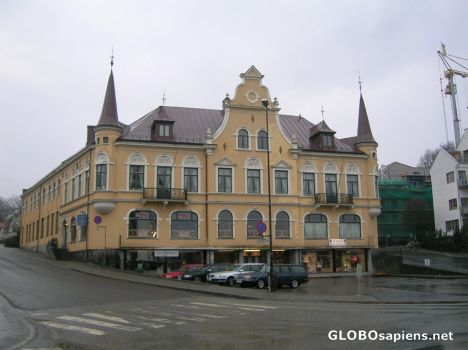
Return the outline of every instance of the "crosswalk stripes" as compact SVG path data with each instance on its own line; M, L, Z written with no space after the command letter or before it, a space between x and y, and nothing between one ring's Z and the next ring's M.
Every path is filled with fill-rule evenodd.
M173 304L167 305L170 309L150 305L144 309L140 308L133 309L119 313L111 311L82 313L81 315L62 315L56 316L54 320L40 320L39 323L46 326L57 329L99 336L105 335L110 330L130 331L133 332L145 329L160 329L169 326L176 326L183 325L187 323L206 322L217 320L227 319L233 315L246 315L246 312L262 312L275 310L279 307L265 305L229 302L219 302L217 303L201 301L192 301L185 304ZM52 315L46 314L34 314L35 317L43 318ZM93 326L97 328L89 328Z

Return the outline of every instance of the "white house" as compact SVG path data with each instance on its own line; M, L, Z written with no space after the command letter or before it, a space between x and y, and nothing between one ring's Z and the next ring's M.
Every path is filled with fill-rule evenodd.
M448 152L442 148L438 153L430 171L432 182L433 201L434 205L435 226L436 230L441 230L451 236L456 228L461 228L464 224L468 223L468 183L467 179L468 165L468 129L465 129L463 136L454 152Z

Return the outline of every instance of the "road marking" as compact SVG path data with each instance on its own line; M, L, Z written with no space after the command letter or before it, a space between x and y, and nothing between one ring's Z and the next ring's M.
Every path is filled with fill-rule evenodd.
M198 302L192 302L189 304L193 304L195 305L211 307L220 308L224 308L233 307L231 306L216 304L204 303Z
M30 315L32 316L41 316L49 314L47 313L36 313L34 314ZM51 348L49 349L53 349L55 348ZM25 349L23 350L27 350L29 349ZM42 349L37 349L40 350Z
M142 329L140 328L134 327L121 325L119 324L101 321L72 316L60 316L56 318L69 321L79 322L87 324L90 324L98 326L116 329L127 331L137 331Z
M255 304L255 305L242 304L234 303L223 303L226 305L230 305L244 307L254 308L269 309L278 309L278 307L262 305Z
M172 324L173 323L177 325L184 324L187 322L179 321L173 321L168 319L162 318L149 317L141 316L136 316L140 319L144 320L157 322L168 323Z
M83 333L94 335L103 335L106 333L100 330L77 326L60 323L58 323L51 321L44 321L39 323L46 325L50 327L67 330L72 331L77 331Z
M101 319L128 324L131 322L119 317L106 315L97 313L85 313L87 314L82 314L83 316L87 316L96 318Z
M248 311L263 312L267 310L264 309L258 309L251 307L252 308L242 307L238 307L236 308L243 310Z
M197 309L201 309L200 308L199 306L191 305L174 304L173 304L170 305L173 306L181 308Z
M156 329L166 327L166 325L159 325L151 323L145 322L141 322L142 325L147 326L153 329Z

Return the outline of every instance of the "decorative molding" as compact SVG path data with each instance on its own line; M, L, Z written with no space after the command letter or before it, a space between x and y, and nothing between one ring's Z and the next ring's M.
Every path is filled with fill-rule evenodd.
M293 168L290 165L283 160L280 161L271 167L274 168L289 169Z
M247 159L245 165L246 168L263 169L262 163L256 158L254 156L253 158Z
M133 153L129 158L129 163L132 164L137 164L146 165L147 163L146 158L140 153Z
M104 152L100 152L96 155L96 159L95 163L98 164L105 164L109 162L108 156Z
M336 165L332 163L327 163L324 168L324 172L327 173L338 173L338 171Z
M227 158L226 157L220 160L215 163L215 166L235 166L236 164L231 161Z
M258 94L255 90L252 89L246 92L245 96L248 102L252 103L250 104L254 104L259 100L259 96Z
M302 167L302 172L310 172L315 173L316 171L314 164L311 162L308 161L304 163Z
M156 165L163 166L172 166L173 164L173 159L168 155L162 155L158 157L156 161Z

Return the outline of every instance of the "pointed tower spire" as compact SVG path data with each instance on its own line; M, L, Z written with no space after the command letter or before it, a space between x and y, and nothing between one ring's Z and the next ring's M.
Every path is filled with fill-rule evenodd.
M356 145L365 143L370 144L368 143L378 145L374 138L371 129L365 105L362 94L360 94L359 116L358 123L358 128L356 140Z
M120 127L120 124L118 118L116 99L114 81L112 68L113 64L113 55L111 58L111 70L108 82L104 101L101 115L97 126L109 126Z

